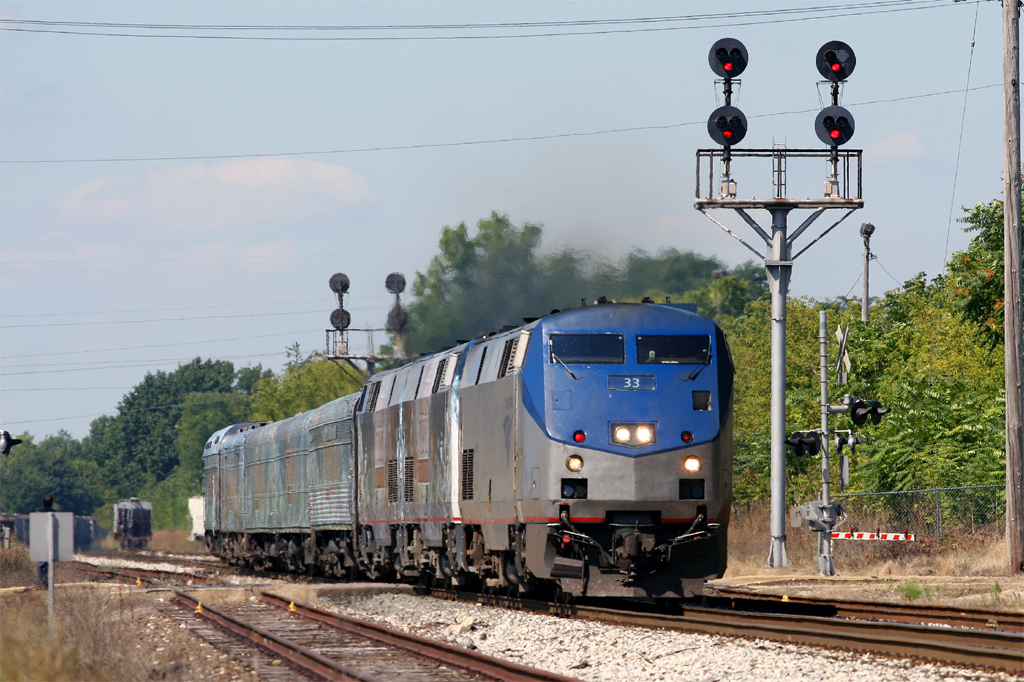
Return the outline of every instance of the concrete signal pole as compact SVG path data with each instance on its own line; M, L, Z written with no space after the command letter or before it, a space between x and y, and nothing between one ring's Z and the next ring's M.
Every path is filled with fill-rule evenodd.
M864 249L862 279L862 303L861 318L863 322L869 322L869 264L871 255L870 248L870 238L876 228L870 223L863 223L860 229L860 233L863 239Z

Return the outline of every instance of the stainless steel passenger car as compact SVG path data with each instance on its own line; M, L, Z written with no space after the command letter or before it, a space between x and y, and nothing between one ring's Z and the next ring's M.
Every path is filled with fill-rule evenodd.
M238 424L215 434L206 450L207 537L211 548L229 560L282 569L320 571L330 575L466 583L517 592L547 587L574 594L634 596L682 596L699 592L704 581L724 573L726 536L732 492L732 366L724 335L714 322L674 306L644 304L606 304L565 311L425 357L373 377L360 393L275 424Z

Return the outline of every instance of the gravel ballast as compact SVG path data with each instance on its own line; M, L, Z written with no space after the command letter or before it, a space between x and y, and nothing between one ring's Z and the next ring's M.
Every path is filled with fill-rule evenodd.
M843 680L871 682L982 681L992 680L1024 682L1022 677L1006 673L975 670L867 654L778 643L637 627L626 627L397 594L381 594L369 596L341 596L323 601L324 608L380 623L422 636L446 641L504 659L588 681L600 682L658 680L690 682L750 682Z

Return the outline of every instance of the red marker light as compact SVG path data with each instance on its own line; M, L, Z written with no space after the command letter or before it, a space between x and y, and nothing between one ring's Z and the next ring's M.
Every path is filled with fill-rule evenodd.
M838 129L834 129L829 132L831 139L837 139L839 138L841 133Z
M726 139L731 139L733 136L733 132L730 130L727 130L723 131L722 136Z
M578 429L573 435L573 440L577 443L583 443L586 439L586 435L584 431Z
M837 72L842 68L840 63L836 62L831 65L831 70L835 72Z
M726 71L732 71L734 67L733 62L725 62L722 68Z
M684 443L691 443L694 437L692 433L688 431L683 431L681 435L681 439L682 439Z
M572 540L571 536L567 534L565 534L562 538L562 543L563 547L566 547L571 544Z

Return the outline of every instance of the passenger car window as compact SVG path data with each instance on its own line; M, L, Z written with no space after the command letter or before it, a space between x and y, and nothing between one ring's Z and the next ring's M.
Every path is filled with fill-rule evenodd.
M624 336L620 334L550 334L550 362L555 363L559 361L566 364L624 364Z
M711 358L710 335L637 335L637 364L709 364Z

